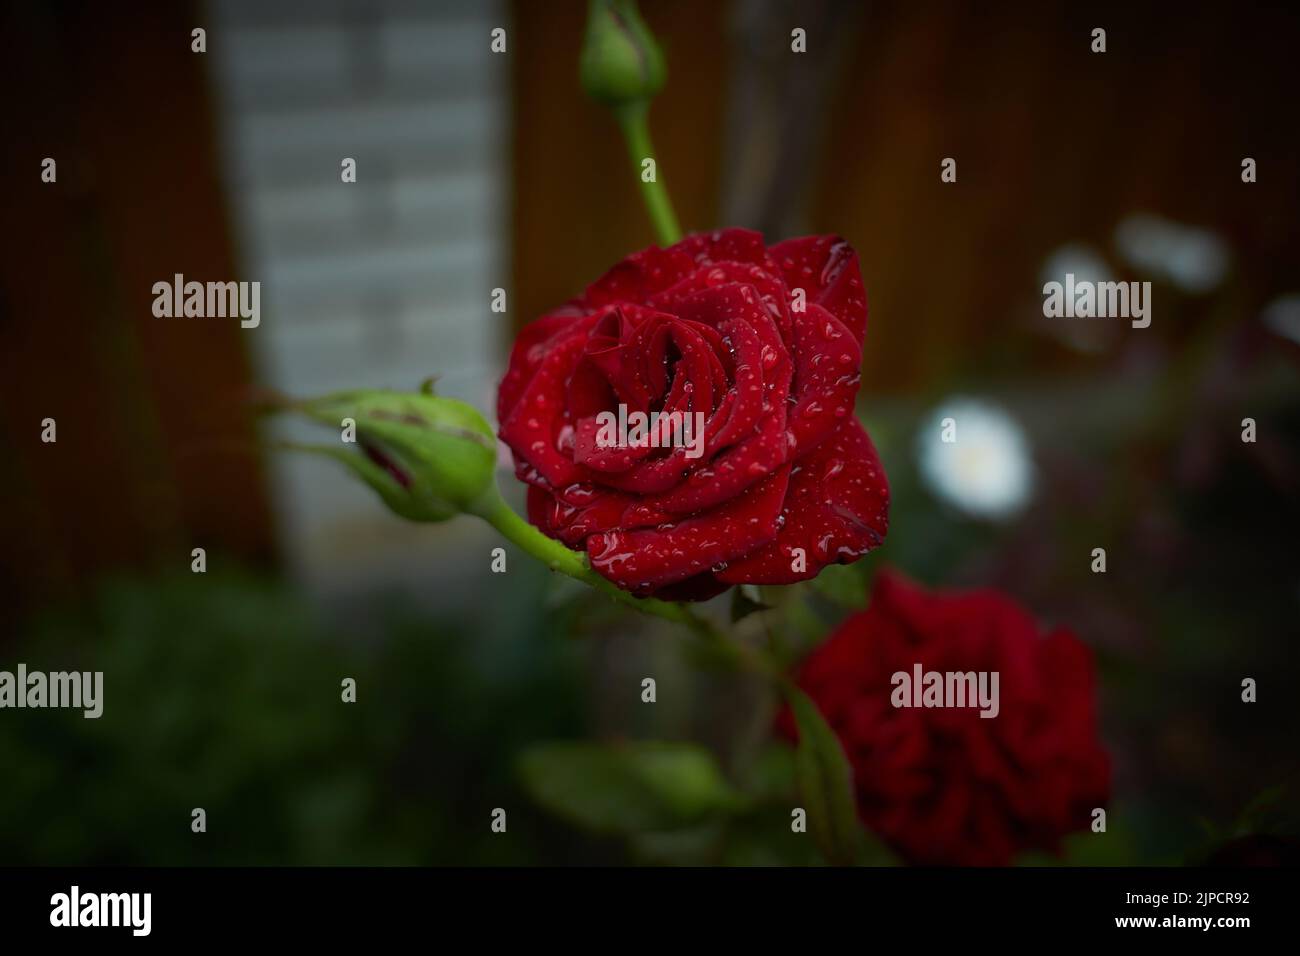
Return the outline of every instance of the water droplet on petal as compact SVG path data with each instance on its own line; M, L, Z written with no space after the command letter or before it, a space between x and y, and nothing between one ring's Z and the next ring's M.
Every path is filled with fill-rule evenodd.
M563 453L572 451L575 444L575 430L572 425L567 423L560 428L556 438L556 446L557 450Z

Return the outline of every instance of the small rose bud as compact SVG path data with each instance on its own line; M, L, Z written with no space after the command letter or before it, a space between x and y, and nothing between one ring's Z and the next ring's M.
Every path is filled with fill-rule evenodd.
M640 17L633 0L590 0L586 34L580 60L580 76L583 87L592 98L608 106L615 107L648 100L662 88L667 75L663 55L651 32Z
M356 390L290 404L289 408L337 429L345 418L355 422L356 444L340 442L337 446L292 446L338 459L378 492L390 509L411 521L442 522L468 510L495 489L496 440L487 422L477 410L464 402L423 393L417 394L383 390Z

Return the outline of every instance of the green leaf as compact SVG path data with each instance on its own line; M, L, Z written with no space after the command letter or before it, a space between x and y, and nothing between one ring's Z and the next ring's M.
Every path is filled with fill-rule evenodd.
M855 566L841 565L828 565L812 580L812 585L819 594L840 605L851 608L863 608L867 602L867 591L862 573Z
M733 624L753 613L770 609L771 605L765 603L760 599L757 587L753 585L741 585L732 589L732 599L730 611L730 619Z
M678 829L697 824L714 815L743 809L746 799L727 782L710 752L694 744L663 742L627 742L615 745L580 743L547 743L530 748L520 759L520 772L525 788L544 809L591 831L624 835Z
M738 782L743 789L757 800L788 805L791 796L796 790L795 750L782 741L774 740L769 741L752 759L745 762L743 775Z
M799 733L799 743L796 755L796 778L808 817L810 830L828 861L837 865L848 865L864 861L868 844L856 813L852 769L838 739L813 702L803 691L790 686L787 693Z

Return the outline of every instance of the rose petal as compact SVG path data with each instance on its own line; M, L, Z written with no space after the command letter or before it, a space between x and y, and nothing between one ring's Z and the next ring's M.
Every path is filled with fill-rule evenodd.
M785 584L810 579L829 563L848 563L880 544L887 530L888 488L884 472L870 438L856 419L850 419L812 453L793 465L788 494L782 510L783 524L772 542L719 573L719 579L730 583ZM806 561L806 571L795 571L794 548L802 548Z
M711 461L688 474L676 487L648 497L629 511L628 520L640 524L659 514L687 514L713 508L771 474L788 460L791 446L788 438L785 397L789 390L791 366L772 318L756 303L751 287L728 286L688 295L677 304L683 314L695 318L709 315L735 350L735 385L729 394L736 397L731 416L716 434L706 433L705 458ZM717 450L739 439L738 443L718 454Z
M651 295L679 281L681 276L693 270L695 266L690 254L676 247L665 249L652 246L626 258L589 286L584 294L583 303L591 309L614 303L645 303Z
M641 322L649 320L636 315L638 311L629 306L619 305L601 314L589 333L580 364L580 371L587 376L593 369L602 376L619 402L625 403L632 409L647 409L652 399L651 390L641 376L641 368L632 344Z
M547 354L567 337L584 332L589 323L584 323L585 313L574 305L567 305L532 322L522 329L512 349L507 372L498 390L497 419L500 423L506 419Z
M565 406L566 382L578 361L585 343L585 330L590 325L585 319L574 325L576 332L561 334L547 343L548 352L535 369L531 378L506 417L501 421L500 436L518 456L537 469L545 479L555 486L563 486L586 478L588 474L557 448L557 439L565 420Z
M796 445L795 455L800 456L814 449L852 415L856 396L860 384L861 348L841 322L820 306L813 304L805 312L793 314L795 337L792 398L794 404L789 413L789 428Z
M762 415L781 403L789 388L790 353L775 322L762 304L755 289L748 285L729 285L693 292L682 292L675 287L659 299L685 319L716 330L724 345L729 345L730 366L737 401L730 418L714 438L709 450L714 452L745 437L754 427ZM739 322L748 325L752 332L740 327ZM754 390L761 380L763 391Z
M783 468L740 497L734 498L718 508L665 526L627 531L621 530L592 535L587 541L587 550L592 568L622 588L646 594L665 585L678 582L752 551L771 539L775 533L789 478L789 468Z
M691 293L726 285L744 285L753 287L762 304L777 324L783 339L789 340L791 326L790 317L790 293L773 262L767 261L765 265L723 261L693 272L674 285L652 297L651 304L666 311L675 311L673 306Z
M670 248L669 253L683 253L688 256L696 267L717 262L731 262L765 264L769 261L766 247L761 233L751 230L733 227L714 231L710 233L699 233L688 236ZM688 270L682 270L678 278Z
M582 549L585 541L590 535L624 526L623 515L630 501L626 496L602 490L590 485L578 485L570 486L568 495L556 495L553 491L530 484L527 499L529 520L551 537L557 538L571 548ZM588 490L582 497L575 493L580 488Z
M789 239L771 247L769 253L790 288L804 288L808 303L820 304L845 325L858 343L864 339L867 317L867 302L857 256L849 243L838 236L822 235Z

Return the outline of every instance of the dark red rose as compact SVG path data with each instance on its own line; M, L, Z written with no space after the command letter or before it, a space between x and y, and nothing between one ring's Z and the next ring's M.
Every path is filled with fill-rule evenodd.
M1093 808L1104 806L1109 790L1109 761L1097 738L1094 710L1094 676L1090 650L1064 629L1043 634L1028 613L1003 594L987 590L964 593L928 592L887 570L877 577L868 609L849 618L804 662L797 679L837 733L853 768L858 810L862 821L910 863L937 865L1003 865L1025 850L1058 851L1061 836L1091 826ZM979 707L895 707L895 673L913 674L918 663L924 672L999 672L997 716L981 717ZM795 735L788 712L779 721L786 735Z
M664 250L653 246L624 259L573 301L525 326L516 342L497 398L501 437L513 450L518 476L528 484L528 519L549 535L588 553L591 566L623 589L674 599L703 599L738 583L786 584L813 577L827 564L852 562L882 541L887 529L888 484L873 445L854 415L867 306L856 255L846 241L826 235L787 240L768 249L755 231L730 229L692 236ZM620 403L630 412L703 414L703 455L684 447L603 447L595 439L601 412L617 412ZM805 308L791 308L800 289Z

